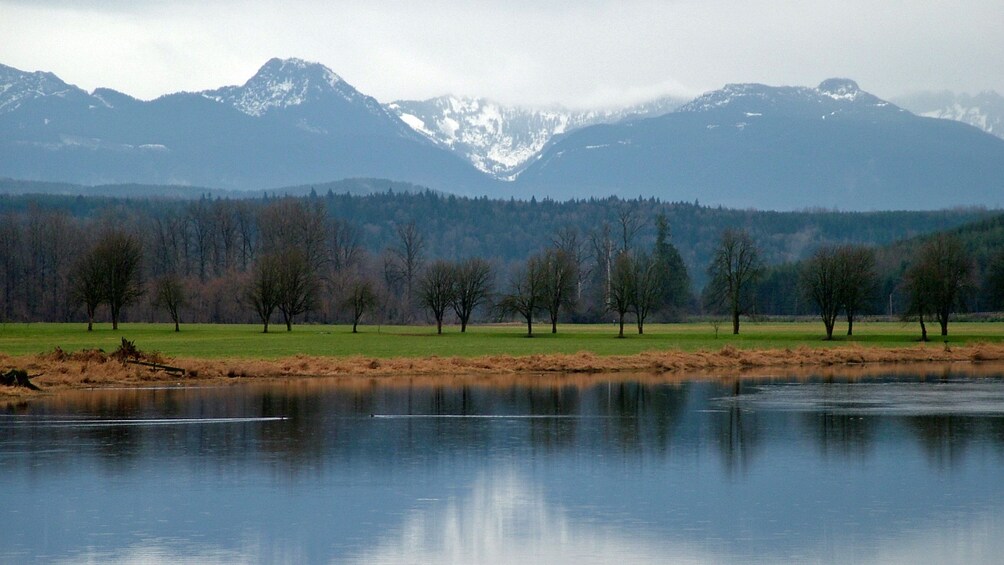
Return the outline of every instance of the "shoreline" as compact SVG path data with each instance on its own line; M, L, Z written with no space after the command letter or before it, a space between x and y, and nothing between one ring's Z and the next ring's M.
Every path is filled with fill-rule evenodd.
M117 387L137 388L161 385L176 387L217 385L280 380L324 378L412 382L415 378L487 381L497 378L510 382L533 382L557 376L620 378L627 375L644 375L647 380L677 381L687 378L727 378L785 373L795 376L837 372L854 374L887 373L893 369L929 372L935 366L970 366L1004 364L1004 343L991 343L949 346L930 343L907 347L871 347L854 344L826 349L809 347L740 349L728 344L717 350L657 350L625 355L599 355L589 352L568 354L494 355L474 357L405 357L384 359L360 356L342 357L294 356L275 359L209 359L178 357L158 359L159 363L185 368L186 376L174 375L142 366L125 363L93 351L64 355L45 354L10 356L0 354L0 369L24 368L42 392L13 387L0 387L0 399L21 400L69 390Z

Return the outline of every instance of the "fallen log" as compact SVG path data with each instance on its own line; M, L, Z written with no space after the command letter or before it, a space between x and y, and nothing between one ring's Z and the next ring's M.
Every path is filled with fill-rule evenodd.
M159 363L128 359L124 362L131 364L139 365L149 367L154 370L162 370L173 375L184 376L187 371L183 368L170 366Z
M36 391L42 390L40 388L31 382L29 376L26 371L17 369L12 369L4 373L0 374L0 384L11 387L21 387Z

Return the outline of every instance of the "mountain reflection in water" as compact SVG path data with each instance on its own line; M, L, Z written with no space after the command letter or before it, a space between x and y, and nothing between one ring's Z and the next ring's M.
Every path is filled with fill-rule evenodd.
M461 382L298 381L211 389L79 391L8 409L0 418L0 469L5 479L0 561L101 562L599 563L801 561L846 562L994 562L1004 548L1004 487L998 479L1004 453L1004 378L945 374L933 379L903 377L697 380L666 383L630 378L542 379L537 384Z

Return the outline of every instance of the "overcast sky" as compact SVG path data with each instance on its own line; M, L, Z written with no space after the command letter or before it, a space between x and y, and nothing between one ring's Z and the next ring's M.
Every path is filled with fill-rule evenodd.
M886 98L921 90L942 89L972 92L993 89L1004 94L1004 5L1003 0L551 0L286 0L0 0L0 62L26 71L47 70L82 88L110 87L144 99L179 90L200 90L244 82L270 57L298 57L323 63L363 92L384 101L425 98L447 93L483 96L510 103L559 104L574 107L610 106L631 103L666 94L695 95L731 82L812 85L833 76L854 78L865 89Z

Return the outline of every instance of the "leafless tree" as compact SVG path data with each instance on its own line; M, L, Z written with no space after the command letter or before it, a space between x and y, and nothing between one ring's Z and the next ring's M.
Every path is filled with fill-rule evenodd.
M551 333L557 333L557 325L559 317L561 311L573 308L577 298L576 291L578 280L577 270L573 256L564 250L554 248L546 250L542 258L542 264L544 271L543 300L551 322Z
M874 250L860 245L845 245L837 248L837 257L843 274L839 292L839 298L846 315L848 325L847 336L853 335L853 325L856 315L871 302L878 288L878 275L876 271L876 259Z
M611 275L610 288L607 305L607 309L618 315L619 330L618 337L623 339L625 318L626 314L631 310L634 299L635 289L635 272L634 261L629 253L621 253L615 258Z
M352 318L352 333L357 333L357 328L362 318L366 313L371 311L378 304L378 297L373 287L373 283L368 279L360 277L355 277L348 283L346 296L342 304L350 311Z
M15 314L15 305L18 301L18 293L22 280L22 237L18 218L12 213L7 213L0 221L0 276L2 284L2 314L3 320L11 320Z
M593 269L588 265L589 253L585 242L579 236L578 232L575 227L569 226L558 230L551 247L563 251L570 256L575 266L576 278L576 291L575 296L576 302L582 298L582 289L583 285L590 275Z
M278 306L281 299L281 270L279 256L274 254L267 254L260 257L254 266L246 292L246 297L260 318L264 326L263 333L268 333L268 329L271 315Z
M455 299L454 265L444 260L438 260L433 262L420 278L418 284L419 290L418 292L420 303L433 314L437 325L437 334L442 334L442 327L445 314Z
M632 248L633 241L639 232L643 229L647 222L640 214L638 207L623 202L618 212L618 221L620 226L621 236L621 253L629 252Z
M331 257L332 268L337 272L355 267L361 259L364 253L359 231L356 226L346 221L331 220L328 225L328 241Z
M174 323L176 333L180 331L180 319L179 312L181 307L187 302L187 298L183 283L176 274L171 273L162 276L155 282L154 291L154 306L158 308L162 308L166 310Z
M405 308L409 316L414 304L414 292L418 277L424 264L425 241L414 221L396 226L398 240L395 245L389 248L389 253L384 266L386 279L391 286L403 286L406 302Z
M803 264L799 274L800 285L803 292L818 308L825 327L827 341L831 340L835 322L841 307L841 290L845 283L844 263L835 248L830 245L819 249Z
M471 258L460 262L455 267L454 279L455 283L455 289L452 306L461 324L461 333L464 333L474 310L489 299L492 290L492 273L490 264L482 258Z
M141 277L142 248L137 238L133 235L118 230L114 230L105 234L98 240L95 249L104 278L104 297L108 304L112 320L113 330L117 330L123 308L141 296L143 292Z
M948 336L948 324L950 315L960 303L964 292L973 285L973 262L959 238L954 235L941 233L931 237L922 244L913 263L906 273L905 282L910 302L908 314L916 315L921 324L922 340L927 341L927 334L924 319L925 315L934 317L940 323L942 336Z
M102 263L96 249L92 247L81 254L75 262L70 274L71 294L74 301L84 305L88 320L87 331L92 331L97 308L104 300L105 295L104 284L105 277Z
M279 253L277 257L277 262L279 277L279 297L277 306L282 314L287 331L291 331L294 317L312 310L316 305L318 289L318 281L310 264L307 254L299 248L291 248Z
M518 315L524 318L527 324L527 337L533 337L533 318L543 305L543 292L545 284L545 270L541 256L534 256L529 259L524 267L518 271L511 280L509 292L502 297L499 306L502 313L508 315Z
M747 311L751 302L753 287L758 279L762 269L757 246L746 230L727 229L723 232L721 240L715 251L707 272L710 279L708 290L708 299L712 304L726 307L731 316L734 335L739 333L739 316Z
M662 282L665 275L662 264L655 258L645 253L638 253L632 262L633 264L631 308L635 315L639 335L643 334L644 325L645 321L651 312L659 308L662 302L663 286Z

